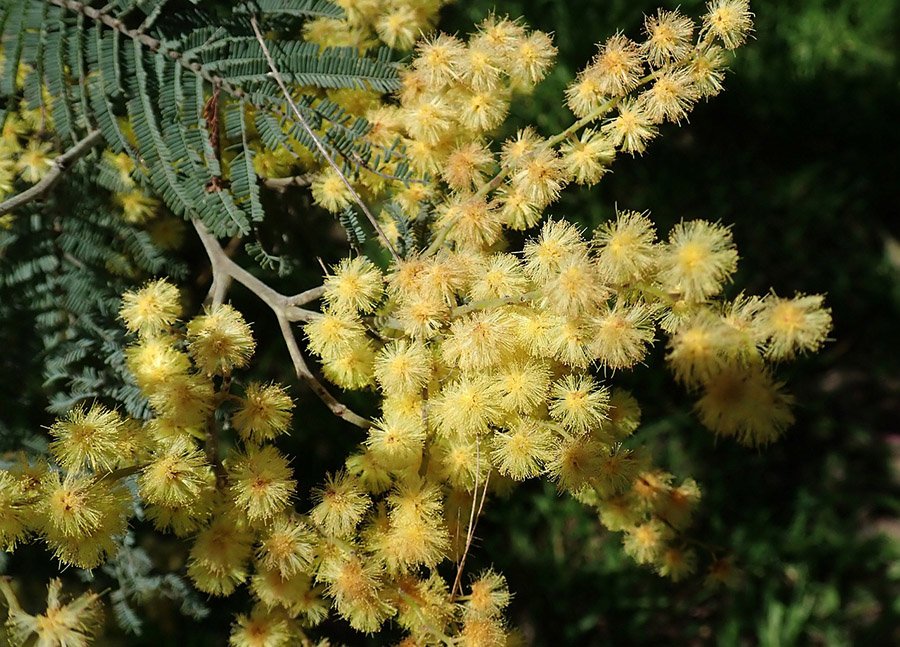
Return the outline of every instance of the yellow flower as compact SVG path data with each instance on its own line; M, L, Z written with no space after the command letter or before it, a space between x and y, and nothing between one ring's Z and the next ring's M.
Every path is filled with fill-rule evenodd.
M257 558L262 567L268 570L276 570L282 578L287 579L308 569L314 557L314 544L316 537L311 528L293 515L288 514L276 517L269 528L268 527L260 540Z
M432 412L437 425L438 433L444 435L460 435L483 434L488 432L490 425L497 423L502 415L498 400L498 387L493 379L483 374L473 374L461 378L444 387L439 398L432 403Z
M623 439L634 433L640 424L641 416L641 410L638 402L631 393L623 389L616 388L612 390L609 402L609 424L605 427L618 439Z
M139 189L134 190L126 193L117 193L113 196L122 210L124 220L129 223L136 224L141 224L153 218L159 206L159 202L155 199L147 195Z
M483 38L476 36L471 38L465 51L460 61L460 81L477 92L484 92L489 93L498 89L500 85L500 78L503 71L503 67L507 62L501 51L497 51Z
M529 286L529 282L524 273L524 269L518 258L510 254L494 254L483 260L483 265L478 271L469 291L470 300L475 301L511 297L524 294Z
M496 376L496 383L501 396L501 406L508 411L523 414L531 414L544 403L549 389L550 371L544 362L531 361L527 362L515 362L504 365L498 369Z
M516 88L527 88L540 82L545 76L554 62L557 50L548 34L540 31L535 31L519 42L518 47L511 53L509 74L511 83Z
M291 411L294 405L290 397L281 386L273 384L265 385L255 382L249 382L239 405L232 418L232 423L243 438L257 442L273 439L279 435L288 433L291 421Z
M346 389L361 389L371 385L374 381L374 372L375 352L372 344L366 337L358 340L338 356L324 359L322 366L323 372L328 379L339 386Z
M369 498L360 489L354 478L344 471L333 475L328 475L324 486L314 489L312 493L313 498L317 503L310 513L310 520L326 534L338 537L346 537L351 534L362 519L371 502Z
M515 321L508 312L499 308L470 313L455 320L451 325L449 333L441 347L442 357L448 365L455 366L464 371L475 369L484 369L498 364L513 351L515 342Z
M423 76L430 88L437 89L458 79L460 60L465 54L465 45L456 37L445 34L440 34L429 40L421 41L416 47L416 56L413 61L413 68L419 71Z
M484 180L484 173L494 161L491 151L479 141L467 143L457 147L448 155L441 172L443 178L451 189L458 191L469 190L480 185Z
M140 497L149 503L171 508L192 508L201 497L202 492L211 487L213 479L212 471L203 452L195 448L187 441L176 442L164 452L154 457L143 469L138 479Z
M103 481L94 481L90 476L70 474L63 477L57 472L49 472L42 483L42 496L37 505L41 529L48 545L60 562L87 569L94 568L119 549L113 538L124 533L127 525L127 516L132 506L130 494L121 486Z
M541 209L556 200L566 183L566 165L555 149L543 145L534 151L531 155L524 159L518 167L511 175L511 183Z
M313 180L310 188L315 202L322 207L333 213L339 213L352 204L353 196L341 175L329 166L317 175Z
M542 283L547 281L556 275L567 261L573 258L583 258L587 256L587 246L577 228L569 223L559 220L548 220L544 225L537 239L526 241L523 253L527 271L536 282Z
M694 85L701 98L707 98L719 94L723 88L724 74L728 61L725 51L720 47L713 45L709 45L699 52L691 60L689 68L691 72Z
M740 340L734 329L708 309L701 309L696 315L679 327L670 339L667 359L674 371L676 379L688 386L694 386L712 379L722 371L731 359L735 358L735 351L741 349Z
M743 44L753 27L753 14L749 7L749 0L711 0L707 5L707 12L703 17L704 30L709 32L720 39L725 48L732 50Z
M410 633L410 640L426 640L434 635L438 629L442 632L454 615L455 609L451 601L447 582L438 574L432 573L426 580L412 575L397 577L396 599L392 600L397 609L396 622Z
M464 605L463 612L466 619L479 619L499 617L509 604L511 597L506 580L504 576L492 570L486 570L479 574L470 584L468 598Z
M87 411L82 405L70 411L50 427L49 432L54 439L50 444L50 450L57 462L68 471L75 472L88 468L97 471L113 471L119 460L122 446L124 422L117 412L108 410L95 402Z
M419 419L397 415L385 415L384 419L375 421L375 423L369 430L366 443L373 456L385 467L391 469L401 469L407 467L416 462L421 458L426 436L425 428L420 415Z
M437 145L450 133L454 126L452 108L446 96L428 96L419 97L415 102L404 106L404 124L407 132L412 139L420 141L426 145L432 147Z
M124 152L116 153L107 150L103 152L103 161L118 172L120 182L126 187L130 187L134 186L134 181L132 175L135 169L134 161L130 155Z
M28 501L20 485L10 472L3 469L0 473L0 549L10 553L14 550L18 542L25 538L29 532L26 523L29 511Z
M597 55L591 64L592 71L596 73L600 91L605 94L616 96L623 95L635 87L643 70L642 56L638 45L618 32L609 38L601 47Z
M649 142L658 135L658 130L648 112L646 101L625 98L618 103L617 110L617 115L606 120L600 131L609 136L612 142L624 152L634 155L643 153L646 149Z
M623 544L625 552L634 558L638 564L647 564L656 562L662 554L668 542L671 538L671 531L661 522L657 520L650 520L627 531L623 539Z
M781 298L772 293L764 299L759 326L767 336L766 354L770 359L781 360L790 359L799 353L816 351L824 343L831 328L832 322L830 309L824 306L824 297L820 295L799 295L791 299Z
M419 392L427 385L432 373L432 357L422 342L399 340L390 343L379 352L375 361L375 377L384 393L394 395Z
M346 553L323 562L318 575L320 580L325 582L328 595L333 598L335 607L340 615L349 621L350 625L358 631L369 633L379 630L383 622L395 612L394 608L386 602L381 577L382 568L375 560L365 559L353 553Z
M660 67L670 61L682 60L691 50L694 25L693 21L676 10L671 11L659 9L655 16L645 16L644 29L647 38L642 48L646 54L649 63L655 67Z
M238 311L228 304L220 304L206 310L206 314L193 318L187 325L187 338L189 350L199 369L208 374L228 374L234 368L240 368L246 366L255 348L255 344L250 327Z
M508 114L510 102L509 93L501 89L479 91L459 89L454 95L456 105L455 113L460 124L474 133L486 133L493 130L499 126Z
M580 72L574 80L565 89L566 104L576 117L585 118L597 111L608 102L610 98L604 91L605 84L600 80L600 75L595 68L589 66Z
M126 327L129 331L139 333L143 338L163 332L175 323L182 314L179 288L162 279L146 283L140 290L123 294L119 316L125 323Z
M147 394L151 406L158 415L176 421L184 427L195 427L206 423L208 417L214 406L214 393L212 384L207 377L194 374L177 374L155 386Z
M648 346L654 339L655 328L651 310L645 305L640 303L632 305L617 300L613 307L599 314L592 319L593 335L591 350L602 365L613 370L630 368L640 361L646 356Z
M685 119L699 96L693 81L693 76L689 70L681 68L660 71L652 85L642 96L647 113L653 123L661 123L667 121L678 123Z
M34 184L43 179L53 166L54 160L53 156L51 155L52 147L51 143L43 143L37 139L32 139L28 143L24 150L20 154L16 162L16 167L22 179L26 182Z
M657 569L660 575L670 578L673 582L677 582L681 581L695 572L697 559L695 551L691 549L680 547L669 546L663 550L658 559Z
M304 329L308 339L311 352L325 359L336 359L349 351L355 346L366 341L364 328L358 319L348 312L333 312L325 309L322 316L315 319L307 324Z
M550 344L550 349L554 358L563 363L576 368L586 368L594 358L590 348L593 337L593 331L590 321L584 318L572 317L561 317L553 320L553 324L549 332Z
M576 434L583 434L602 425L607 418L609 395L608 389L598 386L590 375L581 375L569 374L551 386L549 411L552 418L560 423L569 431Z
M705 392L696 405L701 422L707 427L719 435L736 438L741 444L752 447L763 446L777 440L795 420L790 408L794 399L782 391L783 384L777 382L761 367L753 366L746 368L731 368L723 371L705 385Z
M372 312L381 299L383 293L384 279L380 270L364 257L351 258L343 259L331 275L326 276L324 283L324 299L333 309L341 311L356 311L364 314Z
M634 211L617 212L616 220L607 222L598 227L594 234L593 242L597 250L597 264L601 275L605 280L617 284L626 284L641 281L650 275L656 267L659 249L656 244L656 231L648 216Z
M616 151L613 143L606 135L589 128L584 130L577 141L570 140L563 143L561 148L564 164L572 178L577 184L589 186L596 184L606 173L615 156Z
M7 160L3 159L2 151L0 151L0 201L13 192L15 183L15 163L11 160ZM4 224L4 229L10 228Z
M597 264L591 258L581 255L571 255L561 260L556 274L542 286L544 295L541 303L560 315L575 317L593 313L604 303L609 294L599 277Z
M99 595L91 592L85 593L64 605L61 595L62 584L60 579L52 579L48 585L47 606L43 614L31 615L22 609L9 584L6 577L0 580L0 592L6 598L9 610L6 626L11 644L23 645L28 644L50 647L60 646L77 647L85 647L91 643L94 636L102 626L102 608Z
M482 198L472 197L465 194L461 194L440 206L436 224L438 228L449 228L447 239L455 242L467 249L481 250L495 244L499 239L502 233L502 223L499 214L494 205Z
M440 488L436 486L417 480L399 485L388 498L389 513L388 513L389 525L385 538L386 550L383 551L390 571L408 571L420 565L432 568L444 558L449 547L449 534L443 520Z
M252 555L251 535L227 516L219 516L197 536L190 551L187 572L199 590L212 595L225 596L231 594L237 586L247 578L247 563Z
M573 493L579 492L591 483L601 472L601 464L606 447L588 435L563 438L553 445L550 459L546 464L548 475L557 482L559 489Z
M736 269L738 257L730 230L724 226L702 220L695 220L677 224L670 233L669 239L661 255L658 279L666 290L682 295L687 301L701 301L718 293L724 283Z
M283 608L293 616L302 615L309 625L315 625L321 622L329 613L330 605L323 598L324 589L320 586L313 587L310 576L300 573L289 578L282 578L278 571L260 568L251 580L251 588L256 598L269 609Z
M410 5L396 4L380 17L375 24L376 31L380 39L390 48L404 50L411 49L425 25L417 13Z
M292 473L286 458L273 446L264 446L260 448L249 448L244 455L239 456L229 468L230 493L237 508L247 515L250 522L266 522L286 507L294 495L296 483L291 477Z
M518 418L509 424L509 431L493 434L491 458L500 473L517 481L537 476L543 471L543 465L552 458L553 438L544 421L530 418Z
M288 647L300 641L299 635L294 631L292 625L286 615L273 611L267 610L264 606L257 605L249 616L244 614L237 614L229 639L229 647Z

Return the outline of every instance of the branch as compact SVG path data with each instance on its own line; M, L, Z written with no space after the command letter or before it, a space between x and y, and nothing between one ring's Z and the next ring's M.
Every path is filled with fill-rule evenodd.
M247 271L230 258L202 222L193 219L193 224L207 253L212 269L214 286L233 280L245 286L272 309L278 321L294 365L296 375L305 382L335 415L361 428L367 428L372 425L368 420L352 411L340 402L320 383L307 366L290 325L291 321L308 321L323 316L318 313L300 308L295 303L312 301L320 295L321 287L312 289L293 297L288 297L278 292ZM302 300L311 294L316 295L306 301Z
M534 300L540 298L542 294L540 290L535 290L523 294L506 297L495 298L478 301L474 301L467 304L455 307L450 311L450 318L454 319L475 311L501 307L505 305L516 305L526 303Z
M135 474L139 472L147 466L146 462L137 464L121 468L97 475L95 477L94 483L110 481L115 481Z
M458 589L462 594L461 584L461 580L468 554L470 550L478 520L482 513L485 500L490 479L490 472L488 472L484 484L480 502L476 514L476 503L478 499L478 467L476 463L475 484L473 491L473 499L465 546L464 550L459 562L456 574L451 590L451 599L455 597Z
M303 116L290 93L273 59L260 30L255 15L251 15L251 25L273 76L299 123L314 142L319 152L338 175L354 200L366 216L397 264L400 262L400 258L374 216L339 167L318 136Z
M102 133L98 130L93 130L70 149L55 159L51 168L48 172L37 184L0 204L0 217L46 194L59 180L70 165L86 154L91 148L102 140Z
M291 305L298 306L305 305L322 297L325 290L324 286L318 286L318 287L310 289L289 298L289 302Z
M278 322L293 362L296 375L305 381L316 394L335 415L361 428L367 428L371 427L371 422L355 413L346 406L333 397L311 372L303 357L287 318L279 315Z
M283 192L290 187L304 187L309 186L312 182L312 177L308 174L281 178L266 178L262 180L263 185L276 191Z

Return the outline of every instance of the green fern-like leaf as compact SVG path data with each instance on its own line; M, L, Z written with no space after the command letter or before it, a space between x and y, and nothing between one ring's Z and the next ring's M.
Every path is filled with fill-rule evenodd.
M3 77L0 81L0 120L22 96L31 107L48 108L56 132L64 142L79 142L90 130L98 128L111 151L131 154L144 182L179 216L200 219L216 236L245 235L264 215L253 159L250 128L255 126L266 147L288 146L291 138L320 154L308 133L296 122L272 76L263 51L245 16L250 13L277 21L280 15L293 19L343 16L341 8L324 0L244 2L236 7L233 19L218 22L200 8L168 12L166 0L121 0L107 4L102 13L90 4L60 0L3 0L0 4L0 23L4 47ZM388 92L398 88L397 70L387 49L364 55L351 48L324 48L286 36L266 42L277 67L289 84L322 89L351 88ZM296 104L308 123L321 134L326 147L347 167L370 165L374 153L363 140L369 126L318 95L300 96ZM223 164L221 144L231 147L231 164ZM15 81L20 69L26 71L22 90ZM252 123L245 115L249 109L255 113ZM224 112L224 124L218 118L217 107ZM382 160L385 151L374 152ZM106 186L113 188L107 173Z

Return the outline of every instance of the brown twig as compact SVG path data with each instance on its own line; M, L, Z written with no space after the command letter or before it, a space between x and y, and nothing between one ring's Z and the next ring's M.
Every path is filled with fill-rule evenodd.
M367 428L371 426L371 422L351 410L345 405L337 400L314 376L306 363L287 318L283 316L278 316L279 325L293 363L296 375L301 379L305 380L310 387L335 415L361 428Z
M266 178L262 180L264 186L283 193L288 187L304 187L309 186L312 182L312 176L308 174L294 176L281 178Z
M291 297L281 294L247 271L226 255L216 239L200 221L194 220L193 224L207 253L212 269L214 284L232 280L236 281L247 288L271 308L276 316L290 354L297 376L304 381L331 411L343 419L361 428L368 428L371 424L368 420L352 411L331 395L308 368L290 326L290 321L309 321L322 316L316 312L300 308L295 303L307 303L321 295L321 288L315 288Z
M78 160L103 139L101 132L97 130L93 130L71 148L55 159L51 168L41 180L30 188L0 203L0 217L46 194L61 178L64 172L69 168L71 164Z
M467 556L470 550L478 520L482 512L486 496L490 478L490 472L488 472L485 481L480 502L476 514L476 503L478 499L478 474L480 467L478 457L478 448L476 444L476 463L475 484L473 490L473 499L466 539L466 543L461 557L458 566L456 574L451 590L451 599L457 595L457 591L461 592L461 580L465 565Z
M99 474L95 476L94 483L97 483L109 481L115 481L135 474L141 471L147 464L142 463L116 469L105 473Z
M325 158L331 168L336 172L356 203L364 213L378 235L396 262L400 263L400 258L374 216L359 195L318 136L301 113L275 63L267 46L255 16L251 15L251 24L257 40L266 59L272 75L286 99L288 104L301 126L313 141L320 154Z
M323 295L325 290L324 286L318 286L318 287L310 289L288 298L289 305L300 306L305 305L313 301L320 299Z

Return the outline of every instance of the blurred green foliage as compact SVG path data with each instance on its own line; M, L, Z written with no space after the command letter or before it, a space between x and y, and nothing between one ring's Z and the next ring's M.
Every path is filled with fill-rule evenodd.
M662 233L682 218L703 217L731 225L743 257L735 283L756 294L772 285L778 293L826 292L835 318L834 341L819 355L799 363L785 376L799 403L797 424L780 443L758 453L719 443L690 415L691 402L661 370L660 356L627 379L644 407L643 438L649 439L661 463L675 473L694 475L705 492L697 539L730 549L744 575L735 590L709 590L701 580L674 585L638 569L620 554L618 536L606 534L581 506L546 489L519 492L510 502L494 504L480 533L484 539L477 552L507 574L516 597L512 614L531 645L649 644L874 645L900 641L900 532L897 475L900 462L900 375L896 337L900 306L896 161L900 132L893 123L900 110L897 33L900 8L898 0L755 0L756 38L738 53L723 94L696 108L690 124L668 127L641 159L617 159L612 173L591 191L569 191L554 211L592 228L620 209L650 210ZM643 13L678 5L688 15L699 15L703 3L612 0L571 3L542 0L499 2L468 0L448 11L445 30L464 32L490 11L522 17L532 26L554 32L561 65L536 93L513 107L522 124L535 120L546 134L560 129L573 119L560 100L564 87L594 53L595 44L617 30L639 38Z

